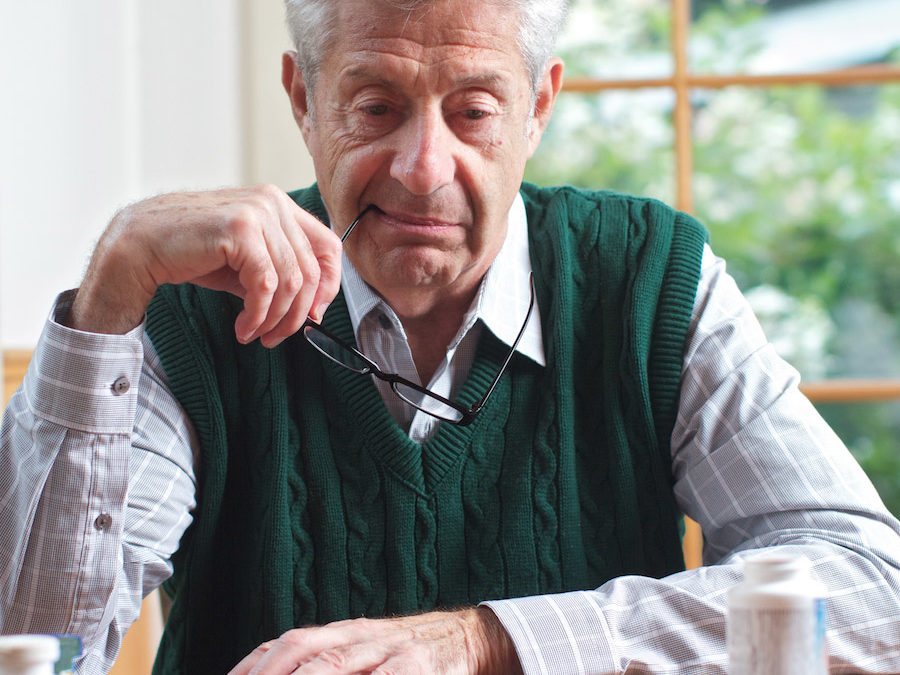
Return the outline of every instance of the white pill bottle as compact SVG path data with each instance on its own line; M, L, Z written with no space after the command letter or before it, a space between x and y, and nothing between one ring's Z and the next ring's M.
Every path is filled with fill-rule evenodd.
M811 565L805 557L773 552L746 559L744 566L744 581L730 589L728 596L728 635L729 675L823 675L827 673L827 655L825 641L825 588L810 575Z
M46 635L13 635L0 637L0 675L53 675L55 671L55 664L60 656L60 645L57 637Z

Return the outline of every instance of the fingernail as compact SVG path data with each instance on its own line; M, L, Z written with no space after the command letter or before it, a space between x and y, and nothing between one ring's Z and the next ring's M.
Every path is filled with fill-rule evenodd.
M278 345L281 340L267 335L260 337L260 344L265 348L272 348Z
M239 331L241 332L236 331L236 336L238 341L243 344L248 344L252 340L253 336L253 332L249 331Z
M316 322L321 322L324 315L329 306L329 303L322 303L315 309L313 317Z

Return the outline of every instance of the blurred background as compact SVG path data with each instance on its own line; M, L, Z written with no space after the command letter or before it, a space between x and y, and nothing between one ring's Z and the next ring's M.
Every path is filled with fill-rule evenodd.
M867 470L892 512L900 516L900 284L900 2L893 0L632 0L576 0L562 47L569 90L561 94L551 125L526 175L536 183L565 183L653 196L693 213L710 229L713 250L728 261L728 268L750 300L778 351L801 372L808 394Z
M566 84L551 124L525 178L533 182L610 189L656 197L696 215L710 229L712 245L753 304L777 350L801 372L806 391L871 476L889 508L900 516L900 2L893 0L575 0L560 51L567 63ZM158 192L270 181L289 190L309 184L315 177L280 84L280 54L289 47L281 0L156 0L47 0L35 3L0 0L0 352L5 362L6 396L21 376L56 293L78 284L94 243L113 213L130 201Z
M0 0L0 344L5 350L33 348L56 293L78 285L94 243L114 212L132 200L163 191L206 188L267 181L293 188L313 182L313 171L280 83L281 53L290 47L281 0L194 0L190 2L122 0L47 0L32 3Z

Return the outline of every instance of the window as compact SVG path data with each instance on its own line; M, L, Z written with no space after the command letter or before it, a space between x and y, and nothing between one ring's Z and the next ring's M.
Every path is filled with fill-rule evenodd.
M754 306L776 348L801 371L806 391L872 477L891 511L900 515L900 149L900 4L894 0L693 0L574 0L569 26L559 45L567 63L566 82L549 129L525 176L533 182L611 189L656 197L694 214L710 229L712 244Z

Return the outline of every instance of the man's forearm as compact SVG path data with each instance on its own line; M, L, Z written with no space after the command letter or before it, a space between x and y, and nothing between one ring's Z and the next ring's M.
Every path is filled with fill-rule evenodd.
M139 614L143 592L156 586L170 574L169 559L190 521L194 490L190 428L181 408L165 387L158 359L145 357L139 330L129 335L94 335L72 331L50 320L44 329L22 389L10 402L3 425L0 461L0 611L3 631L74 632L84 639L85 655L78 667L86 672L106 672L113 663L126 630ZM64 294L54 316L66 313L68 294Z
M66 322L71 328L94 333L123 334L139 324L151 298L160 285L190 283L241 297L245 304L235 323L236 339L247 343L259 337L266 346L274 346L296 332L310 314L317 317L338 292L340 280L341 243L335 234L315 217L299 208L285 192L270 185L202 192L159 195L132 204L115 215L99 241Z
M12 399L4 415L0 461L0 534L0 585L4 632L59 632L92 630L113 592L119 565L107 569L101 562L120 560L128 475L128 450L141 362L139 340L107 353L105 364L77 354L71 359L59 349L62 327L49 323L34 355L22 389ZM104 391L86 389L85 370L96 375ZM114 382L135 381L134 393L125 387L113 388ZM86 360L80 369L74 361Z

